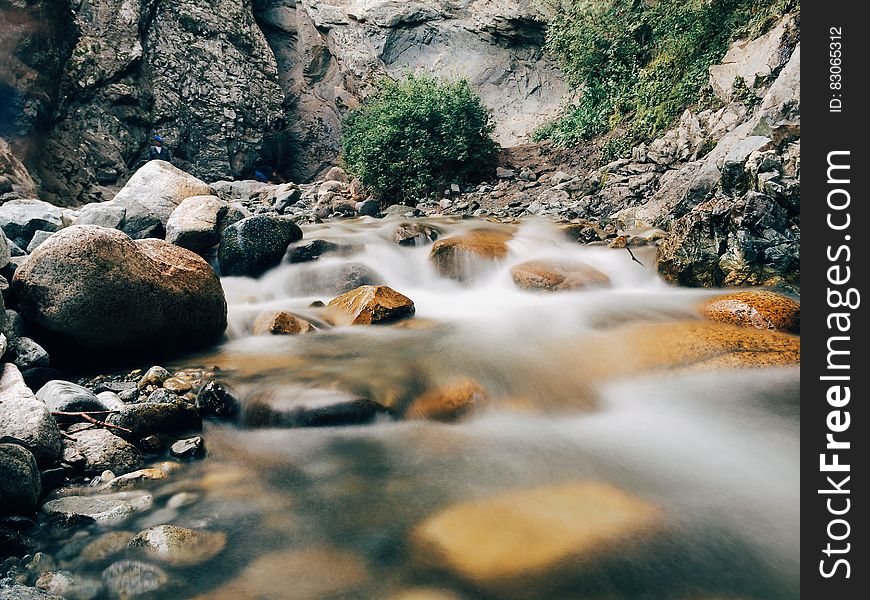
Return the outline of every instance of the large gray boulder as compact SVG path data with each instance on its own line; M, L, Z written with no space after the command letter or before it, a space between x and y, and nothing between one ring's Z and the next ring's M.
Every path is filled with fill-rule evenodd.
M82 430L72 434L71 446L84 457L83 469L85 474L96 475L106 470L110 470L117 475L121 475L137 469L143 466L143 460L141 452L134 446L125 440L105 429L96 429Z
M125 208L125 217L120 228L133 239L140 239L148 237L163 237L168 220L175 209L188 197L214 194L213 190L204 182L165 161L155 160L147 163L136 172L111 202L112 206Z
M166 232L166 241L196 252L201 252L219 243L222 231L228 226L248 216L241 210L216 196L206 195L189 197L182 201L169 217Z
M25 383L21 373L15 365L8 363L0 365L0 438L11 438L26 446L33 454L40 465L48 465L60 457L62 444L60 432L56 422L47 406L37 399Z
M35 507L41 491L40 474L33 454L25 448L16 444L0 443L0 513L31 513Z
M222 274L232 276L257 276L280 263L289 245L302 238L302 230L289 218L260 215L246 218L227 227L221 235L218 256Z
M63 230L39 247L16 272L13 283L19 297L19 310L24 318L40 326L45 333L75 347L105 353L134 350L177 350L210 344L220 338L226 327L226 302L219 279L210 266L196 254L161 240L150 239L133 241L120 231L90 225L76 226Z
M63 226L61 209L46 202L36 199L15 199L0 205L0 226L7 237L21 247L26 248L37 231L55 232L60 230Z
M64 380L50 380L36 392L36 398L46 404L50 410L63 412L86 411L101 411L106 410L106 406L99 400L93 392L82 386Z

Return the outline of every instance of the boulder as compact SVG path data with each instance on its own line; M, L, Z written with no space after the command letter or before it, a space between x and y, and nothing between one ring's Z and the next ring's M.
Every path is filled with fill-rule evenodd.
M252 328L253 335L289 335L305 333L315 330L311 323L304 319L286 311L278 311L260 314L254 322Z
M32 339L23 335L10 342L6 359L12 362L23 372L36 368L44 368L49 366L50 357L47 351L40 345Z
M82 386L64 380L51 380L41 387L36 394L36 398L45 403L51 411L69 412L82 411L103 411L108 408L98 399L94 393Z
M205 562L213 558L223 550L226 544L226 535L222 532L214 532L200 531L169 525L161 525L139 532L130 542L130 547L141 551L149 557L158 560L177 566L191 566Z
M97 536L82 547L78 554L78 556L83 563L90 565L97 563L101 563L119 554L127 549L134 533L129 531L112 531Z
M62 216L63 210L39 199L15 199L0 205L0 228L7 237L21 248L26 248L37 231L55 232L63 228Z
M224 383L214 380L205 384L198 393L196 399L196 407L200 415L204 417L232 418L239 412L240 404L238 400L229 388Z
M54 594L72 600L94 600L102 594L103 588L101 581L95 578L73 573L69 571L61 570L43 573L36 581L36 587L49 594Z
M715 297L703 303L702 312L705 317L714 322L730 323L742 326L796 333L800 332L800 303L780 294L763 290L750 290Z
M180 439L171 444L169 451L171 456L181 459L193 459L205 456L206 450L204 439L200 436L192 436L194 437Z
M284 258L285 261L292 264L306 262L316 260L325 254L339 251L342 247L338 244L320 239L308 240L293 244L288 249Z
M222 274L229 276L257 276L280 263L290 243L302 239L302 230L289 218L260 215L243 219L227 227L221 234L218 257Z
M663 517L661 509L606 483L583 481L553 486L512 491L450 506L431 516L412 530L412 557L421 565L443 569L481 587L504 592L521 582L527 584L531 578L571 577L595 565L604 555L632 550L663 529Z
M242 415L242 422L249 427L309 427L354 425L368 423L385 410L380 404L348 394L332 390L288 387L271 394L259 396L245 405Z
M148 402L129 405L122 411L109 415L106 420L107 423L130 430L132 433L118 432L124 438L133 441L137 441L152 434L161 433L183 433L201 430L202 424L201 419L194 408L184 403L174 402Z
M168 219L166 231L166 241L199 253L219 243L221 234L226 227L246 217L242 211L217 197L210 196L194 196L184 199L172 213Z
M143 460L141 452L133 445L106 429L93 428L73 433L71 442L72 447L84 457L83 471L87 475L97 475L107 470L120 475L142 468Z
M53 235L53 232L40 230L35 232L31 240L26 248L26 252L30 254L52 235Z
M575 290L598 287L608 287L611 281L607 275L591 266L579 261L553 260L536 260L522 263L511 268L511 275L514 282L520 289L539 291L556 291Z
M0 600L68 600L70 599L60 596L47 594L41 590L16 583L8 586L0 587Z
M151 564L132 560L123 560L112 564L102 572L102 580L105 586L119 598L154 597L160 595L167 596L160 592L172 583L169 575L161 568Z
M328 303L327 308L331 316L337 324L366 325L394 322L414 315L415 307L412 300L387 286L377 286L365 285L350 291L333 299Z
M402 246L424 246L433 243L439 236L441 232L438 228L427 224L416 222L405 222L398 225L393 234L393 240L398 244Z
M65 496L47 502L42 505L42 510L53 524L62 527L77 527L91 524L95 522L102 525L115 524L122 521L136 511L135 507L128 501L116 498L106 498L95 496Z
M494 261L506 258L508 251L507 243L513 235L502 230L478 229L462 234L439 240L433 244L430 254L430 259L440 276L466 281L472 278Z
M171 214L184 199L193 196L213 195L213 189L202 181L165 161L155 160L148 162L136 171L113 199L111 205L125 208L125 216L121 229L133 239L140 239L148 237L163 237Z
M73 226L62 231L40 247L16 273L14 280L19 299L19 309L23 316L72 346L105 353L153 348L180 350L209 344L218 340L226 328L226 303L220 281L210 266L196 254L160 240L132 240L121 232L95 226Z
M0 438L8 437L20 441L31 451L40 465L49 465L61 456L61 436L56 422L46 405L35 397L32 391L25 385L23 377L15 365L7 363L0 366Z
M413 400L404 412L403 416L407 419L429 419L443 421L453 421L468 413L487 399L487 390L477 382L471 379L463 379L428 390Z
M95 225L115 229L121 229L126 215L126 210L124 207L115 205L109 202L94 203L87 204L80 209L78 218L76 219L75 224L80 225Z
M0 443L0 514L31 514L35 508L41 492L41 480L36 460L31 452L20 445L8 443Z

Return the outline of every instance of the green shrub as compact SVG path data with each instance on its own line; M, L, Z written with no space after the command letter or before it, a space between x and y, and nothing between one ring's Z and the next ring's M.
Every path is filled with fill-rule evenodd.
M582 96L560 119L540 129L535 136L539 139L550 138L560 145L568 146L590 139L620 124L627 132L619 146L624 149L642 141L648 141L670 126L684 109L698 103L707 84L709 66L721 60L733 39L746 36L754 37L768 28L782 15L798 7L798 0L561 0L548 29L547 47L556 57L569 82L584 89ZM617 148L611 143L607 150L611 152Z
M349 112L343 120L342 145L344 162L349 173L359 178L363 185L376 191L386 203L419 198L433 193L454 182L461 183L472 181L491 169L498 148L490 136L494 127L490 113L465 80L441 81L429 77L409 76L400 81L385 79L379 83L378 90L357 109Z

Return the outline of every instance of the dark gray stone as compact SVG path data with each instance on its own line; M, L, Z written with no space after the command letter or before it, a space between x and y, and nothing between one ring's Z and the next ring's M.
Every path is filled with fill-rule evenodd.
M0 443L0 514L28 514L34 510L41 491L41 480L35 457L30 451L20 445L8 443Z
M135 441L156 433L182 433L201 430L202 422L195 409L191 406L179 403L143 403L130 405L120 412L111 414L106 420L108 423L129 429L133 433L117 432L126 439Z
M71 412L80 411L102 411L108 409L91 391L84 387L67 381L59 380L51 380L37 390L36 397L47 405L51 411Z
M222 419L229 419L235 417L238 413L240 408L240 404L238 400L228 387L224 383L214 380L205 384L200 390L197 395L196 402L196 407L202 417L214 417Z
M133 445L106 429L95 428L71 434L74 440L64 443L69 444L84 457L83 473L90 475L97 475L108 469L117 475L119 475L135 470L143 466L143 460L140 451Z
M289 218L266 216L254 216L239 221L227 227L221 235L218 258L222 274L230 276L257 276L279 264L289 244L302 238L302 230Z

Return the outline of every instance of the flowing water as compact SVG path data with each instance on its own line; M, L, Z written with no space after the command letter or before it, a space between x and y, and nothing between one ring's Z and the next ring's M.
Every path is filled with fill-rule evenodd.
M304 234L349 246L350 250L309 263L281 265L258 279L225 278L231 338L214 353L187 361L218 365L243 398L309 387L353 393L395 407L444 382L473 378L489 391L486 406L461 422L397 421L385 417L362 426L285 429L247 429L210 423L205 434L210 454L173 483L153 491L156 510L123 527L132 530L161 522L228 532L230 544L217 559L179 572L178 597L231 598L391 598L410 588L434 588L458 598L624 599L637 598L688 600L731 598L766 600L798 597L799 533L799 409L797 368L729 370L678 369L646 354L659 352L655 342L623 334L635 325L698 319L697 302L712 292L671 288L660 281L651 265L652 248L633 249L643 267L625 251L577 245L545 222L528 222L516 227L507 258L465 285L438 276L428 260L429 247L401 247L390 239L396 222L358 221L312 226ZM449 570L429 568L410 540L413 528L450 505L505 492L579 481L606 482L657 507L665 524L653 540L625 540L613 555L584 568L568 565L514 581L508 589L487 587ZM413 326L337 327L299 336L250 336L250 321L266 310L288 310L322 324L315 300L329 301L338 268L352 263L412 299L417 307ZM608 274L613 285L606 289L544 294L518 290L510 278L510 265L536 258L579 259ZM445 236L482 225L471 221L433 221ZM166 500L182 490L196 500L181 509Z

